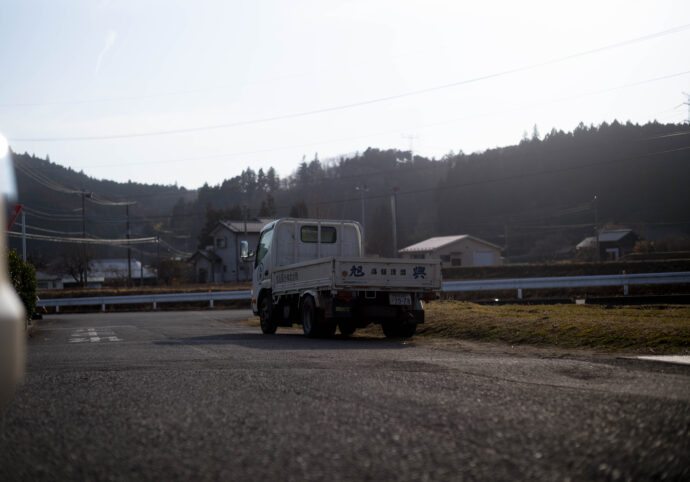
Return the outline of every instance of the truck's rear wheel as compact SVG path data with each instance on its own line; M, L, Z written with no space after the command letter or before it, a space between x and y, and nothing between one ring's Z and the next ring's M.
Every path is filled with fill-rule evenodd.
M273 315L273 307L272 300L270 295L264 295L261 299L259 310L260 319L260 323L261 329L263 334L274 334L277 329L277 324Z
M417 323L409 322L389 321L382 324L384 335L388 338L410 338L416 333Z
M302 302L301 309L301 320L304 334L308 337L314 337L318 336L316 316L316 309L314 301L311 296L306 296Z
M301 318L303 329L305 335L312 338L317 337L331 337L335 334L336 328L336 322L325 322L318 319L318 312L315 305L314 299L310 296L306 296L302 302L301 313Z

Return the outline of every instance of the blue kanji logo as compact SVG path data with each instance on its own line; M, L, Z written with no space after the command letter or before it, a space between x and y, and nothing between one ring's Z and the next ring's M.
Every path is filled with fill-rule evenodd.
M350 276L359 277L365 276L364 275L363 268L360 264L359 266L353 265L351 268L350 272Z
M418 266L413 268L413 277L416 279L420 277L424 279L426 274L425 270L425 267L421 266Z

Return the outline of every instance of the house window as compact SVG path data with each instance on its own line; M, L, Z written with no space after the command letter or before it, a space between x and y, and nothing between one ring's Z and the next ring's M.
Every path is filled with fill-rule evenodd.
M300 232L302 242L307 243L318 243L318 226L302 226ZM321 243L336 243L336 228L331 226L321 226Z
M440 258L443 263L449 263L451 260L451 256L449 255L440 255Z
M461 266L462 264L462 259L460 258L452 258L451 261L451 266Z
M421 254L412 254L411 257L413 259L424 259L424 255L423 253Z
M227 237L217 237L216 240L216 248L221 249L226 248L227 243L226 238Z

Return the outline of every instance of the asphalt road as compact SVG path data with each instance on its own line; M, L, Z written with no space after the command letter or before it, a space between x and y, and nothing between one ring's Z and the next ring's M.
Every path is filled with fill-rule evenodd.
M607 357L461 343L453 346L403 344L374 338L314 340L286 330L270 337L238 322L248 317L247 310L63 315L46 317L28 344L27 380L5 411L0 429L0 480L637 480L690 480L690 367Z

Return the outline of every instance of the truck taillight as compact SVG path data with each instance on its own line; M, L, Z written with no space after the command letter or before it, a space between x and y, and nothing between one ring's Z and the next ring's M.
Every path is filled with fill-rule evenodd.
M351 291L340 291L337 293L337 297L343 299L347 302L351 301L349 300L354 297L354 293Z

